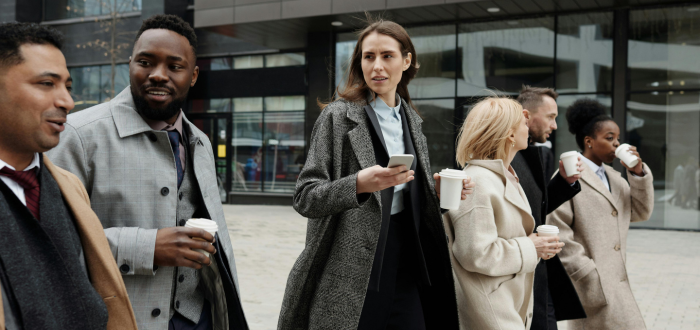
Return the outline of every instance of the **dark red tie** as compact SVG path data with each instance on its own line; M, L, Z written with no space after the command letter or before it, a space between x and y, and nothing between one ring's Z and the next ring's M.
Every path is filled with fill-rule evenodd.
M26 171L14 171L6 166L0 169L0 174L13 180L23 187L25 196L26 204L27 207L37 220L40 220L39 206L40 188L35 169L33 169Z

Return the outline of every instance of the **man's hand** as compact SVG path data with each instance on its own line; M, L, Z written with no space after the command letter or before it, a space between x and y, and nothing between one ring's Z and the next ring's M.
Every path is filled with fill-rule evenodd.
M561 251L565 243L559 241L559 237L554 236L550 237L541 237L536 234L538 233L533 233L527 237L533 241L537 252L537 256L545 260L551 259L555 255Z
M412 181L414 178L414 171L408 170L405 165L389 168L385 168L379 165L376 165L360 171L357 176L356 187L356 194L367 193L371 193L382 190Z
M632 168L628 167L621 159L621 164L631 172L640 177L644 177L643 165L642 160L635 146L630 146L629 148L629 152L631 153L639 159L637 164Z
M473 192L473 190L476 184L472 182L471 183L471 179L468 175L467 178L463 180L463 188L461 194L461 200L466 200L468 194L474 193ZM435 188L438 198L440 198L440 177L438 173L434 173L435 187Z
M199 249L204 250L212 254L216 253L216 249L211 245L214 241L214 236L202 229L182 227L170 227L157 230L154 258L154 265L162 266L187 267L198 269L211 264L210 258L199 252L196 252L191 249Z
M579 174L574 175L570 177L567 176L566 173L565 169L563 165L563 161L559 160L559 172L560 174L569 185L571 185L579 179L580 179L581 175ZM578 172L580 173L584 171L583 161L582 163L581 158L579 155L577 165Z

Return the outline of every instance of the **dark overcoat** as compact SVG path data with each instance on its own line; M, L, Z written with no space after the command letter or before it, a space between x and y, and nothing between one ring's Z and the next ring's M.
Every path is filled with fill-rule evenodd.
M306 246L290 271L277 329L357 329L380 236L383 209L381 191L357 196L356 189L357 174L360 170L377 165L371 133L372 125L364 108L366 104L338 100L328 105L321 113L313 129L307 160L297 182L294 198L294 208L301 215L309 218L307 229ZM427 143L421 127L422 119L406 102L402 101L408 125L408 130L413 142L417 158L416 177L420 180L413 189L420 189L422 198L420 207L412 207L420 222L420 240L431 285L422 285L422 298L427 329L458 329L454 283L445 233L430 168Z
M581 186L578 182L572 187L559 175L554 176L551 180L547 181L541 159L540 148L535 146L531 146L518 152L511 163L511 165L519 177L521 185L528 199L537 226L545 224L547 215L572 198L581 190ZM533 290L534 298L532 330L548 330L547 317L547 289L551 292L557 320L584 318L586 315L572 282L557 255L548 260L541 260L536 269Z

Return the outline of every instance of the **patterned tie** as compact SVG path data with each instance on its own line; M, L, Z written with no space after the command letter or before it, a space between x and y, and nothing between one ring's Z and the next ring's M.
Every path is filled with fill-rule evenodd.
M13 180L23 187L26 201L26 206L36 219L40 221L39 205L40 189L40 185L37 178L37 171L34 169L26 171L15 171L5 166L0 171L0 175L3 175Z
M182 183L183 177L183 170L181 161L180 157L179 142L179 133L176 131L167 131L168 135L173 152L176 164L177 174L177 183L178 189Z

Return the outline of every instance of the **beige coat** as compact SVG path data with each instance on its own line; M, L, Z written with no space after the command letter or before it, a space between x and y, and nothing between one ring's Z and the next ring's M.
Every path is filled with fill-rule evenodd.
M80 237L91 283L97 292L103 299L107 308L109 318L108 318L107 330L128 329L137 329L135 318L121 274L114 260L101 223L91 208L88 195L81 181L74 175L52 164L46 156L43 157L44 164L56 181L65 200L75 218L76 228ZM5 329L2 299L0 299L0 329Z
M461 329L477 329L481 330L496 329L508 330L517 329L529 329L532 318L532 305L534 272L538 261L537 253L533 243L527 236L533 232L535 224L528 202L520 185L515 185L505 177L505 169L501 160L473 160L464 170L476 184L474 192L461 202L459 209L446 213L444 218L456 286L458 309Z
M604 330L609 329L632 330L646 329L644 321L631 290L627 276L626 263L626 241L630 222L643 221L648 220L653 210L654 198L653 179L650 169L644 164L645 177L636 177L628 173L629 184L610 166L604 164L611 190L606 188L600 178L589 168L582 172L581 185L581 192L568 202L562 205L547 217L547 224L554 225L560 228L560 240L567 243L559 254L562 263L573 281L588 318L569 321L569 329L589 329Z

